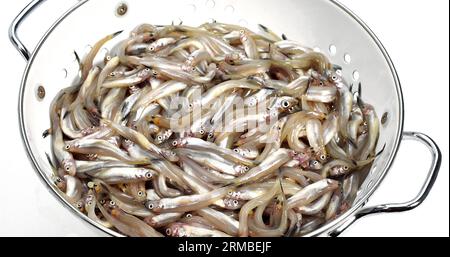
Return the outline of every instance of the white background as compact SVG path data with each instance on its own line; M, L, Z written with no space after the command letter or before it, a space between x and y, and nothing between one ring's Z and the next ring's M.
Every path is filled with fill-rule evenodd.
M416 210L400 214L386 214L364 218L352 226L343 236L449 236L449 111L449 12L449 2L444 0L413 1L371 0L340 0L365 21L378 36L389 52L398 70L404 90L406 113L405 130L424 132L434 138L440 145L444 157L442 169L436 185L425 203ZM18 126L17 103L20 81L26 63L10 44L7 35L8 24L30 0L14 0L3 6L0 18L0 51L1 89L0 97L1 113L0 182L0 236L87 236L102 235L66 210L46 189L36 175L27 158L21 140ZM374 204L407 200L413 197L420 187L430 161L429 154L426 149L415 143L403 143L397 160L388 177L368 204ZM46 9L37 13L20 30L23 39L29 45L33 45L63 10L50 8L54 5L63 6L75 1L61 1L51 0L46 5Z

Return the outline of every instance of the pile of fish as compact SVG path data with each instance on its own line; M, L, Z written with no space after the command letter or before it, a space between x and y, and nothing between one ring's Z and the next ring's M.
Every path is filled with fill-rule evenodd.
M46 133L51 139L53 153L49 158L55 168L54 182L68 201L98 224L132 237L147 236L197 237L256 236L274 237L306 235L333 220L352 206L364 177L362 171L373 163L379 134L379 120L374 108L361 100L361 84L356 92L343 80L341 67L331 64L325 55L274 33L261 24L257 32L238 26L214 22L195 27L180 25L156 26L145 24L139 26L110 50L102 63L94 62L105 45L122 32L115 33L98 41L80 62L80 73L73 86L60 91L53 101L50 109L51 127Z

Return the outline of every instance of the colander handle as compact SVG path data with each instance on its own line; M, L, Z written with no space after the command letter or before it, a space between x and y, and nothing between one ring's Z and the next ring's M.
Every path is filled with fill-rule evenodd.
M28 4L17 16L13 21L9 29L9 37L12 43L20 53L26 60L27 61L29 60L31 55L30 52L25 46L19 38L17 33L18 29L27 16L41 4L46 0L34 0Z
M330 233L330 236L338 236L356 221L361 218L372 214L400 212L408 211L416 208L422 204L429 194L438 176L442 160L442 154L435 141L425 134L413 132L405 132L403 135L403 140L417 141L423 144L430 150L432 157L432 163L424 184L415 198L407 202L398 204L386 204L370 207L366 207L360 210L336 230Z

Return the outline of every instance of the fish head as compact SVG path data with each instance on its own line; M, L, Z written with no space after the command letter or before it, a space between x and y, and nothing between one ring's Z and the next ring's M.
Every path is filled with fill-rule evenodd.
M309 169L313 170L314 171L320 171L323 167L323 165L317 160L310 160L309 163Z
M66 173L72 176L75 176L76 174L76 167L75 160L73 159L66 159L61 162L62 167Z
M241 208L242 207L242 203L238 200L236 199L227 198L223 200L225 207L230 210L237 210Z
M185 228L184 229L184 224L180 223L175 223L171 225L165 231L167 236L174 237L187 237L187 232Z

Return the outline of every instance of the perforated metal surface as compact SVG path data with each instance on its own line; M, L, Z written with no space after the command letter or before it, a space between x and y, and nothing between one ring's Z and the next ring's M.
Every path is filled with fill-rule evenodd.
M50 153L50 140L42 138L42 132L50 126L48 116L50 102L59 90L70 85L77 72L77 66L73 52L84 53L89 50L89 46L105 35L120 30L125 30L121 37L126 37L130 29L143 22L162 25L182 22L187 25L196 26L206 22L216 21L243 25L255 30L258 23L262 24L291 39L312 47L328 55L332 62L343 67L343 74L349 83L363 83L363 99L373 104L380 116L388 112L386 121L382 128L379 148L386 144L386 148L382 155L374 164L361 189L355 206L337 220L310 234L310 236L322 235L331 232L340 225L365 203L388 171L397 152L403 128L403 102L399 82L393 66L387 54L373 34L359 19L335 1L319 0L281 0L277 1L237 0L176 0L154 1L132 0L126 1L128 9L124 16L117 15L116 10L123 1L100 0L80 1L52 27L39 44L28 65L22 85L20 108L22 131L29 154L36 168L53 191L58 194L50 180L51 168L47 161L45 153ZM45 99L38 98L39 86L45 87ZM115 41L106 46L101 55L106 55ZM77 211L61 198L61 201L75 212ZM119 235L115 232L99 228L110 234ZM100 55L98 61L104 58ZM80 214L85 219L90 222L87 218Z

